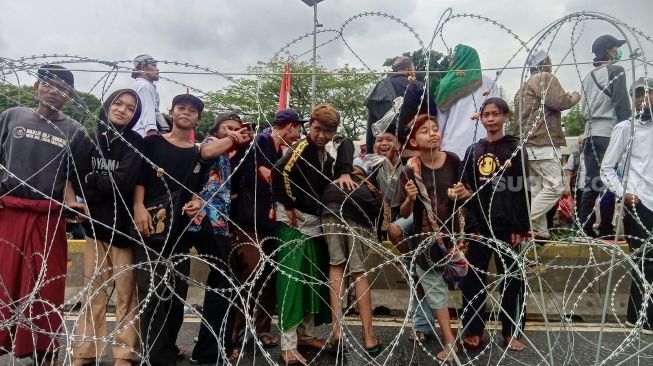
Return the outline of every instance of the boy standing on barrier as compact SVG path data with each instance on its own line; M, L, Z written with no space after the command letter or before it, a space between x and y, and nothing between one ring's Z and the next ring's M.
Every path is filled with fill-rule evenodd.
M557 204L565 189L564 175L560 159L560 146L566 146L566 141L561 122L561 112L570 108L579 102L581 95L577 92L566 92L552 71L551 59L545 50L539 48L529 55L528 62L531 75L518 92L515 98L515 111L522 124L528 161L529 175L534 178L531 190L531 218L533 225L531 235L537 239L548 240L550 236L547 226L547 212Z
M525 286L522 268L520 264L520 246L529 228L529 218L526 197L526 174L522 162L522 153L518 150L519 140L512 136L504 135L504 124L510 109L505 101L499 98L489 98L483 104L480 110L481 121L487 132L487 137L469 147L466 154L462 178L464 185L475 192L471 199L466 203L465 232L478 238L469 241L467 255L471 269L462 283L463 309L460 316L464 327L463 346L472 349L482 347L485 323L488 319L485 309L485 303L489 289L485 286L490 258L494 255L496 267L503 279L497 289L501 295L501 304L490 304L494 308L499 307L499 313L505 345L509 351L522 351L526 348L519 339L524 328L524 296Z
M272 175L273 193L276 204L276 219L281 223L277 235L280 246L277 253L278 270L277 275L277 293L279 316L279 326L282 332L281 345L282 350L281 355L282 361L288 364L306 364L307 360L297 350L297 345L320 349L326 345L326 341L315 337L315 326L329 322L330 317L326 271L328 267L328 255L326 247L322 241L319 217L321 206L321 197L325 188L336 176L339 185L351 187L356 186L349 175L351 168L351 161L341 163L334 160L325 149L325 145L333 138L340 122L340 113L329 104L318 104L311 110L308 137L289 148L284 157L276 164Z
M653 302L649 296L647 303L643 302L653 279L653 252L650 231L653 226L653 150L650 145L653 140L653 123L652 119L653 97L653 80L641 77L631 87L637 116L634 121L626 120L617 124L612 132L609 144L601 165L601 177L609 188L622 201L624 208L624 230L633 262L632 281L627 311L627 325L640 327L643 334L653 334Z
M612 220L614 212L614 197L611 192L605 192L603 183L600 178L600 166L610 140L611 133L616 124L631 117L631 107L627 88L625 71L623 67L614 64L621 59L622 52L618 49L627 42L609 35L599 36L593 43L591 51L595 54L594 63L595 68L583 79L581 93L582 97L581 112L585 125L585 142L583 151L586 171L586 183L580 207L578 209L578 218L586 235L596 237L590 217L594 209L596 200L602 192L609 196L607 204L601 208L601 222L598 235L602 237L614 235Z
M77 122L65 116L61 110L74 94L74 78L71 72L58 65L44 65L36 71L38 79L34 86L39 105L34 109L19 107L9 109L0 116L0 257L3 261L0 271L0 322L4 325L0 331L0 354L12 353L17 358L32 357L37 365L53 363L60 343L54 338L61 330L67 258L66 224L63 215L65 209L74 209L76 213L85 212L85 205L76 202L71 182L76 178L71 152L85 133Z

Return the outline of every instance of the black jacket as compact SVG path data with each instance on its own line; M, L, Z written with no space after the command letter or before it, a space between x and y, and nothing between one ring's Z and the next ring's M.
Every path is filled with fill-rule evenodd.
M469 233L487 232L489 226L507 228L514 233L526 233L529 228L529 216L525 193L527 181L526 170L522 163L522 151L517 151L516 155L510 158L517 149L520 140L512 136L505 136L499 140L492 142L482 139L468 148L464 160L462 182L476 194L466 204L465 231ZM501 169L508 160L507 168L492 178L495 173Z
M374 184L376 181L371 178L352 174L351 178L359 186L353 191L340 188L341 187L334 183L329 184L323 192L321 201L324 205L321 209L321 215L333 214L339 217L345 217L365 227L376 228L377 222L379 218L383 201L382 195ZM339 147L338 159L342 161L353 161L354 144L350 139L345 139ZM370 185L374 187L375 192L370 189Z
M338 148L338 162L323 149L324 157L324 164L320 163L319 153L320 149L307 138L299 142L289 149L277 163L272 171L272 187L274 201L283 204L286 209L297 209L302 212L314 215L320 215L322 206L321 199L322 194L331 181L344 173L350 173L352 169L352 159L346 159L353 155L353 143L346 143L346 138ZM293 158L295 149L302 150L297 159ZM347 149L352 149L349 153L343 151Z
M142 139L139 134L131 130L132 122L137 121L140 115L140 99L132 121L119 132L113 125L107 124L108 119L104 112L118 95L125 90L119 90L107 98L96 130L80 142L75 152L75 162L79 178L75 188L77 195L85 199L88 207L91 219L83 223L87 236L103 241L108 242L117 247L127 247L131 245L131 240L127 235L133 223L132 217L133 209L133 192L142 167L142 161L140 153L142 146Z
M405 126L415 114L425 113L429 113L433 115L437 115L436 105L428 90L425 91L424 83L418 80L409 80L407 76L402 74L395 74L384 79L376 85L365 103L368 110L368 118L366 140L367 146L369 150L374 144L374 137L371 129L371 125L376 122L388 112L392 107L392 103L394 99L400 96L404 97L404 101L397 118L396 126L389 127L389 131L394 133L395 129L401 144L406 141L407 133Z

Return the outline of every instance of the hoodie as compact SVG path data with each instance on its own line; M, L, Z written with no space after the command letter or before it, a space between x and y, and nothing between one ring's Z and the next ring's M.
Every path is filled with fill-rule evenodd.
M462 178L462 182L475 193L466 204L465 229L467 233L487 232L490 226L508 228L514 233L526 233L530 228L527 203L525 193L527 179L522 162L522 150L517 151L515 157L511 155L518 149L519 139L512 136L505 136L495 142L482 139L468 148L465 157ZM505 170L501 170L505 165Z
M112 244L117 247L127 247L131 245L131 241L127 234L133 224L132 216L133 210L132 197L142 166L142 161L140 151L142 147L142 139L139 134L133 131L133 127L140 117L142 108L138 94L130 89L122 89L114 92L106 99L101 110L96 131L85 137L80 143L74 155L79 179L76 185L76 194L86 200L91 219L84 223L86 235ZM136 98L137 106L130 122L123 127L117 126L110 122L107 115L109 108L118 97L126 92ZM98 226L95 222L105 224Z

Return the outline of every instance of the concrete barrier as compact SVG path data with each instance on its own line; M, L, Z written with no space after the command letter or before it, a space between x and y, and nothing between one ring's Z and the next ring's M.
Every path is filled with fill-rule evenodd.
M528 282L530 296L527 300L527 316L532 319L543 319L542 309L546 308L547 318L552 319L560 319L563 315L578 320L593 321L600 320L607 291L610 317L625 314L630 283L628 266L625 260L629 252L626 244L596 246L580 243L553 243L542 246L534 246L526 253ZM367 262L368 274L372 289L373 306L384 306L391 310L404 311L408 306L409 288L399 263L385 247L379 246L378 250L369 250L370 255ZM66 283L66 298L72 304L79 301L79 294L84 285L83 268L83 255L85 242L81 240L69 240L69 249L68 275ZM208 273L208 266L194 259L191 264L191 278L201 283L205 281ZM196 286L190 286L187 301L192 305L201 305L203 300L203 289ZM451 307L459 308L461 304L459 291L451 290ZM613 264L611 283L608 288L611 260ZM496 281L498 277L490 275L487 281ZM491 261L490 272L495 273L494 262ZM493 296L498 299L499 295L497 291Z

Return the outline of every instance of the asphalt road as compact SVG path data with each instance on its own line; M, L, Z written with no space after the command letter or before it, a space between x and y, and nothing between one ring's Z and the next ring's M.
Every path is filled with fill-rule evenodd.
M458 355L460 363L466 365L596 365L600 326L596 324L577 324L562 331L555 326L547 335L546 328L541 324L528 324L525 338L528 348L520 353L507 351L503 348L500 333L493 329L486 336L488 340L486 347L480 350L470 351L463 351ZM383 352L374 358L366 355L358 343L361 326L351 325L347 327L348 352L344 358L308 349L302 349L303 354L316 366L345 365L349 366L376 365L409 366L442 364L433 358L442 347L434 336L424 344L415 343L406 339L406 330L400 322L386 321L375 323L375 331L385 345ZM629 328L622 328L612 323L605 328L602 337L602 345L598 364L607 365L640 365L653 365L653 336L643 335ZM278 347L270 350L265 354L255 346L255 342L246 342L238 365L281 365ZM184 324L178 338L178 344L192 350L199 326L198 319L188 318ZM0 360L0 365L29 365L28 360L17 360L4 355ZM327 337L331 328L322 326L317 328L318 336ZM178 365L191 365L188 357L178 360ZM112 365L111 358L102 359L99 365ZM651 346L629 360L626 359L649 345Z

